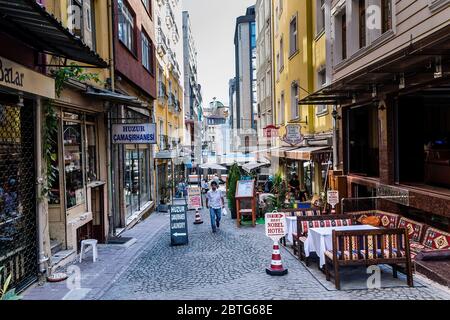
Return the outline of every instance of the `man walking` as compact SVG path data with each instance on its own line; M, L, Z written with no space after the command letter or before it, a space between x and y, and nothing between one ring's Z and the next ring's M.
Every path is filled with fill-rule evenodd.
M211 190L207 192L206 201L206 207L210 210L211 224L213 233L215 233L220 226L221 217L222 213L222 209L224 208L225 203L224 198L220 190L218 190L218 185L216 181L211 181Z

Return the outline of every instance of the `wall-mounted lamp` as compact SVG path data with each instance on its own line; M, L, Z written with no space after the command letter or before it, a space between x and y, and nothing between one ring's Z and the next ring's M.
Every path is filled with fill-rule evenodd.
M405 78L404 73L402 73L400 74L399 83L399 89L404 89L405 87Z
M18 107L24 107L24 102L23 93L21 92L20 91L18 96L19 100L17 104Z
M435 56L435 69L434 78L441 78L442 76L442 60L441 56L437 56L436 58Z
M372 96L374 99L377 95L377 87L375 83L373 86L372 84Z
M343 117L339 116L339 114L337 110L333 110L331 114L334 119L337 120L341 120L342 118Z

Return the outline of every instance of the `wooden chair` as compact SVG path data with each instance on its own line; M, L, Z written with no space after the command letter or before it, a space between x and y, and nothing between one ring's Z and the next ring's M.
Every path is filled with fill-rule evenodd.
M329 282L332 275L334 277L336 289L341 290L339 270L341 267L348 266L362 265L367 266L385 264L391 265L393 269L393 277L397 278L397 271L404 270L407 277L407 282L408 286L413 287L413 282L412 269L408 234L406 229L385 229L367 230L339 231L333 230L332 236L333 250L325 252L325 268L326 278ZM403 264L406 267L400 269Z

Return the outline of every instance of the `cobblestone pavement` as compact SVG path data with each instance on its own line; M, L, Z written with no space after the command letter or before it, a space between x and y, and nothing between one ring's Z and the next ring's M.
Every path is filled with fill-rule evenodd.
M378 300L387 299L391 300L410 299L450 299L450 291L419 276L415 276L424 286L412 288L404 287L364 290L341 291L329 290L313 277L306 267L286 250L282 249L283 265L289 269L289 275L282 277L271 277L265 274L265 269L270 263L272 243L264 234L264 226L237 228L234 222L229 216L225 217L219 232L214 235L210 230L209 218L206 211L202 214L205 224L193 226L193 213L189 214L189 246L171 247L168 227L160 229L130 265L114 278L110 285L104 288L98 299L185 299L189 300L200 299L319 299L371 299Z

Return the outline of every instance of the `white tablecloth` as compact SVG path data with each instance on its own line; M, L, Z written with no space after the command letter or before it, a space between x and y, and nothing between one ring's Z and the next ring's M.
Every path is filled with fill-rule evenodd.
M294 217L290 216L286 216L286 238L287 242L291 243L292 245L293 241L293 233L297 233L297 218L295 215Z
M335 230L339 231L358 230L373 230L378 228L368 225L354 225L352 226L333 227L313 228L309 228L307 238L305 242L304 247L306 257L310 257L309 256L311 252L316 252L316 253L320 259L320 266L325 265L325 251L333 251L332 242L332 231Z

